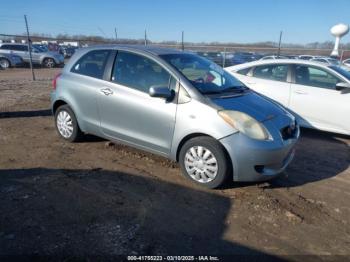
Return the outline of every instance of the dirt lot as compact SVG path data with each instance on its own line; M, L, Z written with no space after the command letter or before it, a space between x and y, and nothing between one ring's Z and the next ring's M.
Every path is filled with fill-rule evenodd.
M268 183L256 184L231 184L220 190L207 190L194 185L181 175L177 164L156 156L89 136L85 142L74 144L65 143L57 136L49 107L49 94L51 87L51 80L58 70L36 69L39 81L30 82L30 71L25 69L0 70L0 255L30 255L71 257L110 256L121 254L175 254L246 254L261 255L266 254L288 260L339 260L350 259L350 163L349 137L303 129L295 160L281 177Z

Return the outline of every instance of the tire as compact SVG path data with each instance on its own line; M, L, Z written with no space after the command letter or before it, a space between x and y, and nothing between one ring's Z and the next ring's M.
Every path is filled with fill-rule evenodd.
M232 164L223 146L216 140L210 137L201 136L203 137L196 137L189 140L182 146L179 156L179 161L181 169L184 175L196 183L208 188L216 188L222 186L226 181L231 174L232 176Z
M4 58L0 58L0 67L2 67L4 69L10 68L11 66L10 61L8 59Z
M45 58L42 63L42 66L46 68L52 68L56 66L55 60L52 58Z
M83 134L80 129L78 125L78 123L74 113L68 105L62 105L56 110L55 115L55 126L57 131L61 138L62 138L67 141L72 142L77 142L82 140L83 136Z

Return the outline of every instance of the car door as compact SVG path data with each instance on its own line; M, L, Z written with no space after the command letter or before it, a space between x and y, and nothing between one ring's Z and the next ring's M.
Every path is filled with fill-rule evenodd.
M97 99L101 86L103 86L106 81L104 79L105 69L111 55L112 51L107 49L90 50L80 58L72 67L70 73L63 78L65 89L60 91L64 92L63 97L69 100L65 101L70 104L78 119L80 127L84 132L100 135L100 119L98 111Z
M265 65L260 65L253 68L246 76L244 81L246 85L257 92L270 98L283 105L284 106L288 107L290 94L290 80L289 65L287 64L267 64Z
M160 98L151 97L148 89L152 86L165 86L175 90L178 82L170 75L168 71L154 60L146 56L130 52L122 51L118 51L111 74L111 81L101 88L98 101L100 114L101 130L106 136L119 140L138 147L147 149L167 156L170 152L174 129L177 104L175 100L170 101Z
M32 47L32 59L34 63L40 63L41 54L40 50L34 47Z
M24 51L22 50L21 45L20 45L7 44L3 45L1 49L4 49L5 52L10 54L14 54L20 56L26 63L27 61L25 59Z
M23 60L27 62L31 61L30 60L29 52L28 50L28 46L26 45L18 45L16 48L16 54L17 54L22 57Z
M321 67L305 65L295 65L293 68L294 82L291 87L292 92L291 93L290 108L296 115L299 119L299 122L304 126L317 128L323 130L334 132L350 132L350 119L349 115L350 109L350 94L348 93L336 90L335 87L338 82L342 82L344 81L329 71Z

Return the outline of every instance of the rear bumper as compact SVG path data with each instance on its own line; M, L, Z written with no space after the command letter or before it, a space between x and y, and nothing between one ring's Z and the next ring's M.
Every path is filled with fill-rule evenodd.
M299 136L299 130L295 138L290 139L283 141L258 141L250 138L240 133L234 134L219 140L226 149L231 159L233 166L233 181L248 182L265 181L274 178L284 171L293 159L294 155L294 148Z

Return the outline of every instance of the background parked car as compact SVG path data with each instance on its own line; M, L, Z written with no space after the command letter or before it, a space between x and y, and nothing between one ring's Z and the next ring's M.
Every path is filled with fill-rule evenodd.
M48 46L44 44L32 44L33 48L34 46L35 48L41 50L39 51L45 52L49 51L48 48Z
M340 66L340 61L334 58L324 57L320 57L318 58L314 58L309 60L311 61L324 63L330 65L335 65Z
M343 64L350 67L350 58L347 59L342 61Z
M316 58L318 58L318 56L306 55L299 55L298 59L305 60L310 60Z
M210 60L219 65L222 65L223 63L223 56L221 52L196 52L197 54Z
M347 66L343 64L337 59L329 57L322 57L318 58L315 58L310 60L310 61L323 63L327 65L333 65L338 66L342 68L347 71L350 71L350 66Z
M343 60L341 64L344 69L348 71L350 71L350 57L349 59Z
M227 59L226 65L227 66L235 65L249 62L257 60L261 58L263 56L260 54L248 52L235 52L232 56Z
M41 66L45 67L50 68L61 65L64 63L64 57L56 52L44 51L35 46L32 46L32 56L33 64L41 65ZM10 43L1 43L0 45L0 49L2 53L13 54L17 55L21 57L25 63L29 63L30 61L30 57L28 49L28 47L26 44Z
M227 67L233 65L240 64L257 60L261 58L262 56L261 54L249 52L233 52L235 53L229 52L196 52L197 54L210 60L221 66Z
M260 60L264 60L277 59L289 59L285 56L278 55L280 56L276 55L271 55L269 56L265 56L261 58L260 59Z
M298 59L299 55L284 55L286 58L291 59Z
M291 110L297 118L301 126L350 135L350 73L344 70L339 66L324 64L317 62L288 59L272 60L258 61L242 65L225 68L225 69L239 79L249 87L258 92L276 101Z
M66 58L70 58L75 52L75 51L77 48L69 46L61 46L60 49L65 59Z
M0 66L5 69L11 67L15 67L23 65L23 61L21 57L17 55L14 54L0 53Z

